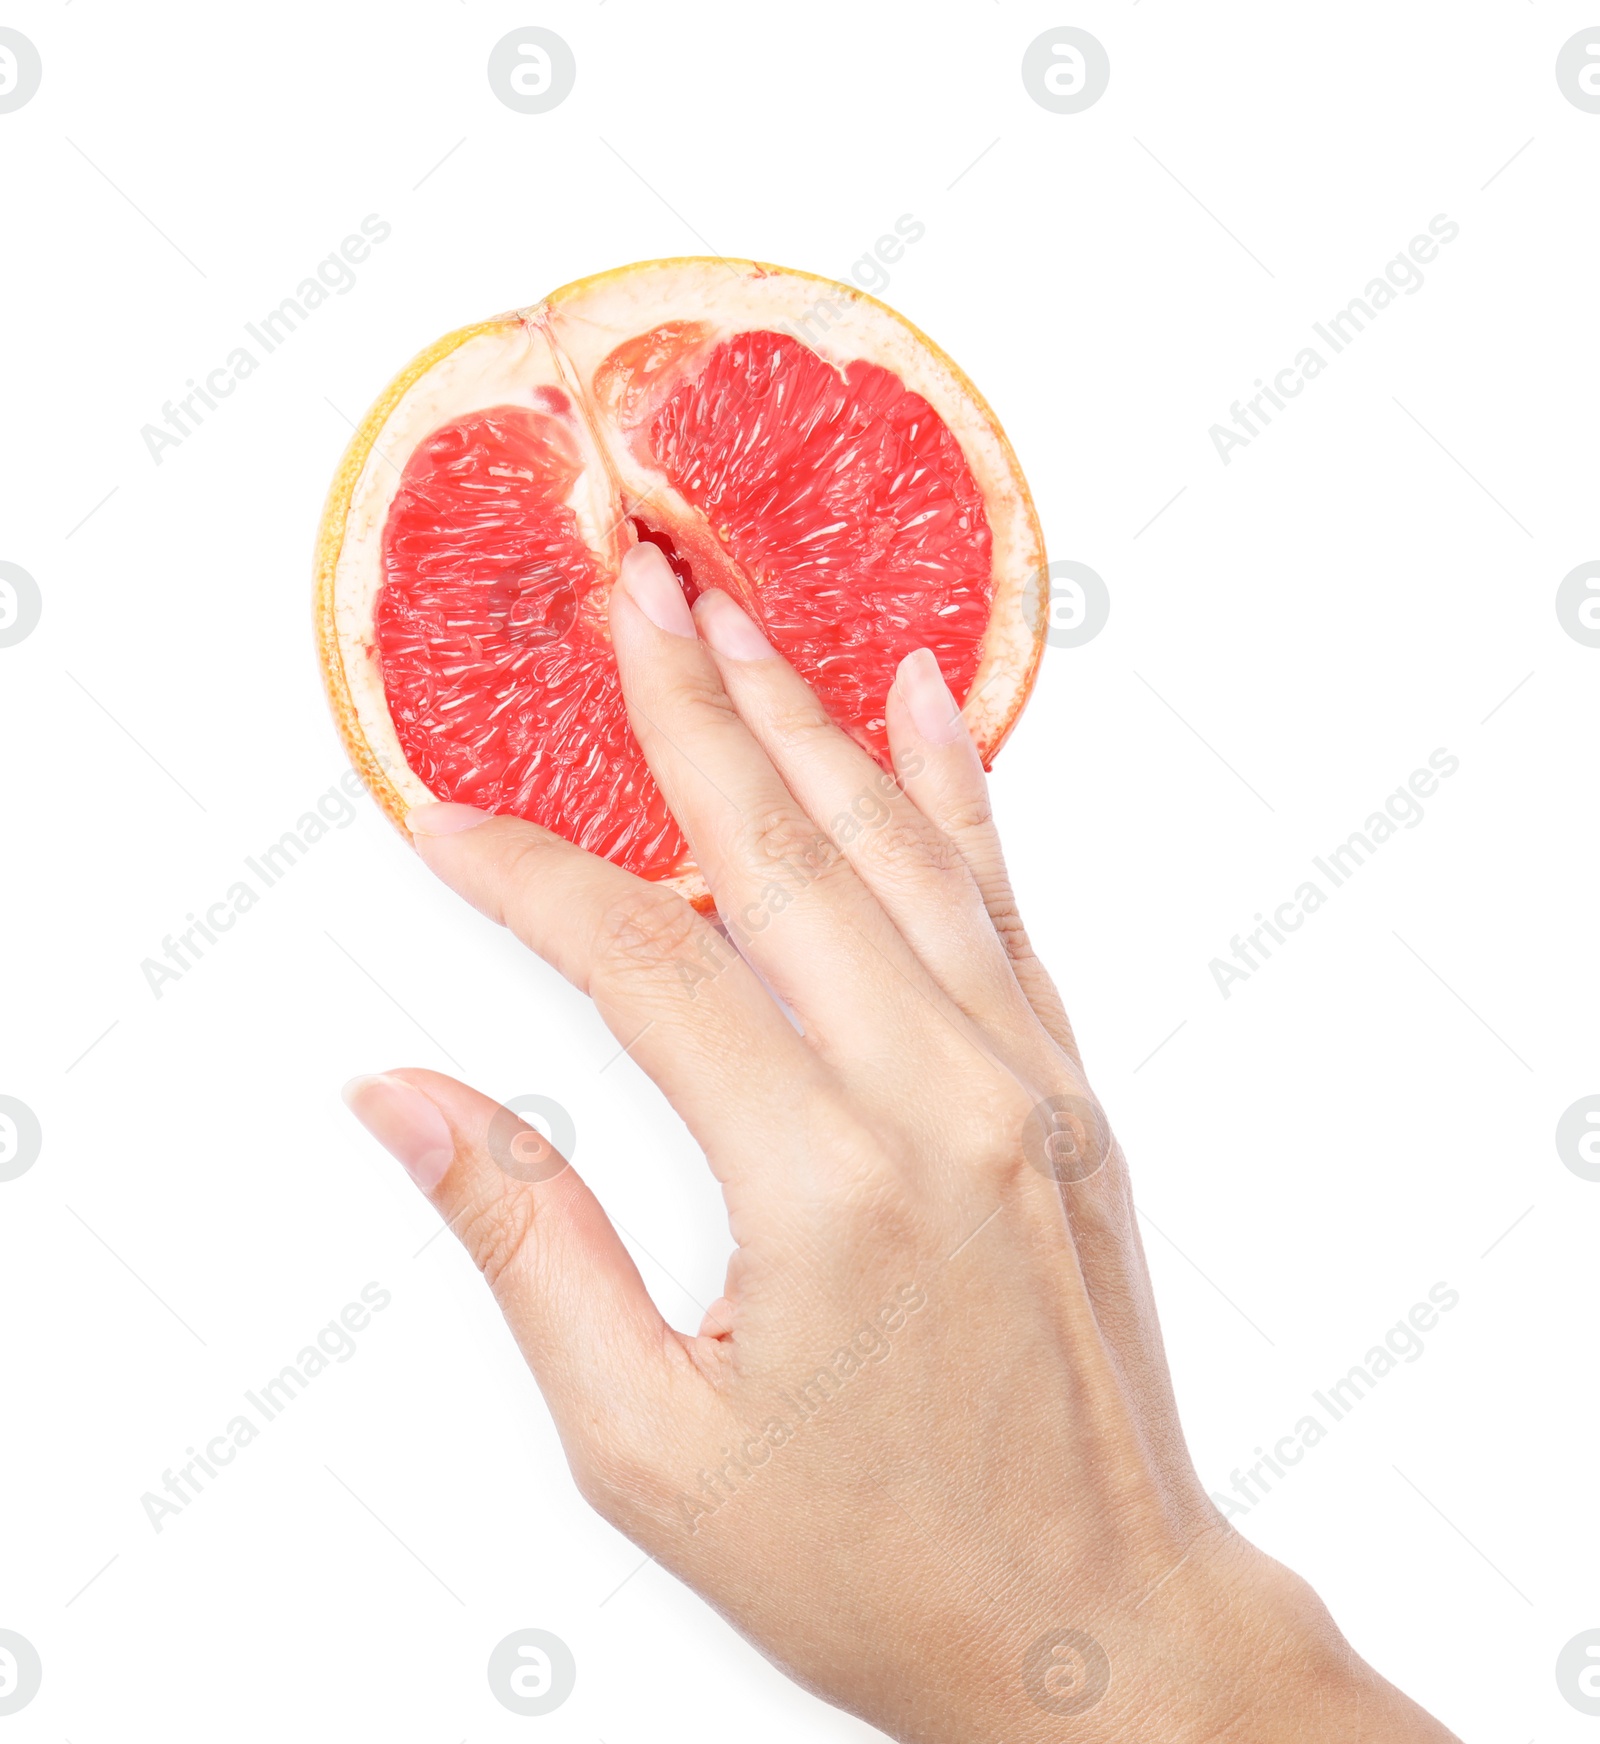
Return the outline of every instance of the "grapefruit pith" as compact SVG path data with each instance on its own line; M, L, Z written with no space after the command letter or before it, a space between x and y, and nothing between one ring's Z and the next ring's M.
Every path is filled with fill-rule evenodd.
M411 807L437 798L526 817L705 906L707 889L630 733L609 639L606 604L623 552L639 539L661 546L689 597L718 586L737 597L855 739L887 766L883 705L899 659L920 645L932 648L987 764L1012 726L1032 684L1047 624L1043 542L1026 484L998 421L971 384L931 341L887 307L849 286L759 263L712 258L645 262L576 282L531 307L451 333L417 358L387 388L351 442L329 494L318 541L316 611L321 664L337 724L355 767L397 825Z

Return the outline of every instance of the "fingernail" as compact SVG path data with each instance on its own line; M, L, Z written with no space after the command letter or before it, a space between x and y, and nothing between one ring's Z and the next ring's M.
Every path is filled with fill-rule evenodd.
M694 614L706 641L716 652L739 661L755 661L773 658L777 653L752 618L726 593L720 590L712 590L700 596L695 605Z
M342 1098L361 1124L403 1165L417 1186L425 1193L432 1193L450 1167L454 1154L453 1137L441 1111L426 1095L405 1081L385 1075L371 1075L354 1078L343 1087Z
M918 732L930 745L953 744L965 730L960 713L931 650L922 647L909 655L900 663L895 681Z
M624 555L621 565L621 578L631 599L657 627L671 634L692 639L697 635L693 615L676 577L661 550L647 541L641 541Z
M452 803L427 803L412 808L406 815L406 826L413 835L434 837L455 834L474 827L489 819L491 814L467 805Z

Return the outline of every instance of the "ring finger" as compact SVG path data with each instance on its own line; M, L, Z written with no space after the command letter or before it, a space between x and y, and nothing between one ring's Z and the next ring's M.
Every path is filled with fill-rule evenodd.
M1029 1052L1039 1033L971 871L958 847L908 796L897 780L833 722L817 695L727 594L714 590L698 599L693 612L735 707L799 801L824 827L916 954L955 1003L973 1019ZM904 661L890 696L928 748L922 758L907 750L905 775L966 731L932 654L924 650Z

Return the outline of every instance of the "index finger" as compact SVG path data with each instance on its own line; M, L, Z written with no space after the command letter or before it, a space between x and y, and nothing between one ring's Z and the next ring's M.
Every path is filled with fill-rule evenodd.
M484 814L464 805L416 807L407 819L420 854L432 870L488 917L506 927L592 999L623 1049L658 1083L699 1140L720 1180L730 1179L740 1155L773 1154L773 1145L732 1147L729 1134L737 1124L747 1132L751 1115L767 1131L783 1130L796 1096L820 1078L820 1065L737 951L674 890L650 883L522 819Z

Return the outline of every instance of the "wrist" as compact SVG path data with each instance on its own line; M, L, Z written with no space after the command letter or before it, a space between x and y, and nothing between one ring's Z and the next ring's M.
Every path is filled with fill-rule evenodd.
M1152 1679L1153 1711L1138 1739L1163 1744L1460 1744L1453 1734L1387 1681L1350 1646L1321 1600L1306 1582L1229 1530L1187 1597L1186 1618L1172 1630L1164 1675Z
M943 1725L896 1733L908 1739L965 1744L1057 1744L1068 1734L1077 1744L1459 1744L1453 1734L1415 1705L1354 1652L1309 1584L1223 1527L1206 1535L1146 1597L1084 1629L1027 1630L1028 1650L1012 1659L1013 1676L988 1679L964 1713L946 1711Z

